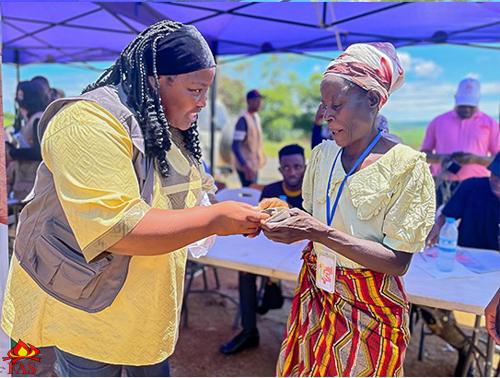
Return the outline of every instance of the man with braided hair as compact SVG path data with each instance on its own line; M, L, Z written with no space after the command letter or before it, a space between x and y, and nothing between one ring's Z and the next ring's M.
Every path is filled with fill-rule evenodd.
M115 63L93 84L87 87L81 96L57 100L48 107L38 125L43 160L38 170L35 187L20 218L3 309L2 326L9 336L39 347L55 346L58 373L62 376L119 376L124 365L129 376L165 376L169 373L167 359L173 352L177 340L182 301L187 245L212 235L253 234L258 232L260 221L268 217L249 205L233 202L215 203L213 179L203 171L196 122L198 113L206 104L206 94L215 76L216 65L208 45L195 27L169 21L161 21L145 30L124 49ZM211 201L212 206L200 206L202 199Z

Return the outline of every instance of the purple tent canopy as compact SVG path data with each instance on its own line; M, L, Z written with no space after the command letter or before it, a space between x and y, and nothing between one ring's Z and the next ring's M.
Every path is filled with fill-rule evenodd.
M3 62L25 64L29 63L91 61L114 60L122 49L136 34L147 26L161 19L170 19L196 25L208 40L215 54L219 55L238 54L257 54L265 52L291 52L302 53L337 49L334 26L336 26L343 48L355 42L389 41L398 46L438 43L467 44L500 42L500 3L293 3L176 2L172 3L150 2L145 3L129 2L1 2L2 18Z

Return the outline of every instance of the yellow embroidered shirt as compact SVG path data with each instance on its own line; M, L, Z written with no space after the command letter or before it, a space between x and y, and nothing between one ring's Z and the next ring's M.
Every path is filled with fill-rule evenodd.
M188 208L196 205L202 190L213 191L213 180L190 163L178 147L183 143L177 130L172 130L173 138L172 149L166 154L173 174L188 176L190 182L168 185L156 172L152 205L146 204L141 198L137 179L132 162L133 147L131 139L124 127L109 112L92 102L80 101L67 106L52 119L45 133L41 144L43 160L53 174L59 199L80 247L88 261L102 252L104 248L115 243L133 229L151 207L159 209ZM16 257L12 258L2 316L2 327L11 338L24 341L39 347L55 345L62 350L86 358L112 364L143 365L159 363L172 354L178 335L186 258L186 247L174 252L158 256L132 257L126 281L111 306L97 313L88 313L64 304L43 291L20 266Z
M351 175L344 186L333 220L332 227L355 237L384 244L394 250L412 253L423 251L425 239L434 222L435 208L435 199L434 182L424 155L405 145L398 144L375 162ZM325 141L313 150L303 182L303 206L305 210L326 224L326 195L330 196L330 203L332 207L341 183L346 174L339 157L333 171L330 188L330 193L326 193L329 177L333 162L340 148L334 141ZM363 266L337 253L337 266L352 268L362 268ZM325 250L326 246L314 242L315 251Z

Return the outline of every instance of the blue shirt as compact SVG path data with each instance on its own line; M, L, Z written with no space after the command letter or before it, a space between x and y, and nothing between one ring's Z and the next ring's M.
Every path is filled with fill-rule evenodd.
M452 217L456 219L461 219L459 229L458 246L483 249L498 250L499 246L498 237L499 233L500 213L500 202L491 189L488 177L483 178L473 178L463 181L457 190L443 209L442 214L448 217Z

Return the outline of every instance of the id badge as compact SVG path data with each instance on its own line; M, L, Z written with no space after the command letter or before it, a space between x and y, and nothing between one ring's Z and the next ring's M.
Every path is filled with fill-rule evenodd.
M336 264L336 255L332 253L324 252L319 252L317 255L316 278L316 285L317 287L330 293L335 293Z

